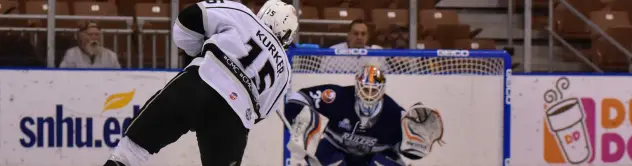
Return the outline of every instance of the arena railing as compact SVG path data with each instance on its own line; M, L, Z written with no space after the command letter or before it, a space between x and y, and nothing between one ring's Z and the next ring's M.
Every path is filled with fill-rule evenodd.
M131 24L134 17L107 16L67 16L55 15L55 10L49 10L47 15L0 15L0 18L19 19L48 19L47 34L48 38L47 65L50 67L55 67L54 44L54 35L55 20L76 20L89 19L93 20L124 21L129 25L127 29L131 29ZM409 48L416 49L417 39L417 32L418 16L417 12L409 12ZM165 21L169 20L172 25L179 12L179 0L171 0L171 18L158 18L138 17L139 23L143 21ZM170 68L178 68L182 67L182 58L177 55L177 48L173 42L170 42L168 53ZM351 22L351 20L317 20L299 19L300 23L327 24L347 24ZM513 34L511 30L513 21L513 8L508 7L508 26L507 26L509 34L507 36L510 47L513 45ZM316 32L299 32L299 35L339 36L346 36L346 33ZM418 0L409 0L409 11L418 11ZM300 4L301 0L291 0L296 9L300 8ZM55 8L56 0L48 0L49 8ZM150 31L141 29L141 32L146 33L150 33ZM121 32L120 30L113 30L107 32ZM526 43L525 48L530 48ZM509 6L513 6L511 0ZM529 37L524 41L530 41ZM161 34L165 31L156 32ZM126 35L131 35L128 33L122 33ZM127 62L128 66L132 62ZM10 28L7 30L14 30ZM235 0L239 2L241 0ZM129 57L132 55L126 55ZM530 56L525 58L530 58Z
M119 52L118 38L120 34L126 37L126 61L125 63L127 67L132 66L132 36L133 32L132 27L134 18L130 16L85 16L63 15L55 15L54 20L86 20L109 21L120 21L126 23L126 29L102 29L102 32L106 34L113 34L113 46L112 50L117 53ZM146 33L152 36L151 45L152 50L151 54L152 64L151 68L157 68L157 49L156 45L157 39L157 35L164 35L165 39L165 46L170 46L170 31L167 29L144 29L143 26L147 21L156 22L168 22L172 20L167 17L137 17L138 32L137 51L138 65L139 69L144 67L144 48L143 37ZM45 32L50 30L48 27L44 28L20 27L0 27L0 31L26 32ZM38 15L23 14L19 15L0 15L0 19L47 19L49 15ZM170 47L164 47L165 51L165 66L170 66ZM54 32L75 32L79 29L73 28L54 28ZM47 67L55 67L54 61L56 56L47 55L48 62ZM36 44L39 37L37 33L33 33L33 40ZM104 43L104 36L101 34L101 43Z
M603 70L601 69L595 64L585 57L587 57L582 52L578 50L574 47L567 41L553 30L552 27L554 23L553 16L554 18L554 0L548 0L548 6L549 10L548 25L546 29L549 33L548 45L548 49L549 59L553 59L553 45L554 39L559 42L565 47L571 51L577 57L586 64L598 72L603 73ZM631 63L632 61L632 53L624 46L603 30L597 25L581 13L578 9L573 6L566 0L558 0L559 4L567 8L570 12L581 20L586 24L594 31L596 32L607 41L616 47L620 51L624 53L628 58ZM632 65L630 65L630 72L632 72ZM526 2L530 3L533 0L527 0Z
M409 49L417 49L417 32L418 16L417 12L409 12L409 17L408 15L409 21ZM351 23L351 20L327 20L299 19L299 23L323 24L347 24ZM409 0L409 11L418 11L418 6L417 4L418 0ZM292 4L296 9L300 9L301 0L292 0ZM330 36L346 36L346 33L336 33L326 32ZM299 30L299 35L315 35L316 33L309 32L301 33ZM294 42L298 42L298 37L296 37ZM322 32L317 34L323 34Z

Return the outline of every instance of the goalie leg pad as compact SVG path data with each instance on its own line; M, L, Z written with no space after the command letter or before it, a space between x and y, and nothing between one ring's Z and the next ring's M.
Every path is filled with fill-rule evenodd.
M148 157L152 155L146 150L135 143L127 137L123 137L120 141L112 153L109 159L115 162L119 162L127 166L140 166L144 163L148 161Z
M298 148L304 151L313 153L313 147L316 147L320 139L321 134L324 129L323 123L321 123L320 115L317 113L312 111L306 106L293 120L290 129L291 139L289 143L296 144L294 148Z

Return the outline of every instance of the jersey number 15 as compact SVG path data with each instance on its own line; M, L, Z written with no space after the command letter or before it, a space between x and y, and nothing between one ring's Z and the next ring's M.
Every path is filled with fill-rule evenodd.
M275 73L272 64L268 58L268 55L261 55L262 57L267 59L264 65L261 69L258 70L258 80L256 80L255 76L250 79L257 84L258 84L257 88L259 93L261 94L264 90L270 87L274 84L275 78ZM248 42L247 44L251 47L251 49L248 53L248 55L238 59L244 68L245 69L247 69L260 55L262 51L262 48L251 38ZM265 79L268 75L270 78L270 85L266 87Z

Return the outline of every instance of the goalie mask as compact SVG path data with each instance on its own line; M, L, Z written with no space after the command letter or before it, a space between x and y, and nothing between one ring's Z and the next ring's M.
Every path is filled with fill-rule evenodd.
M381 110L384 93L385 84L386 80L383 72L375 66L369 65L363 68L356 76L355 93L356 91L356 111L361 120L364 127L370 127L372 119L378 115Z

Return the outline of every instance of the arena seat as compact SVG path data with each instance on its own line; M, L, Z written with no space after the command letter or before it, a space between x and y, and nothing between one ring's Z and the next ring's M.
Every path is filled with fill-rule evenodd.
M460 24L460 22L457 14L455 11L447 10L437 10L431 9L429 10L421 10L419 13L419 23L423 26L423 30L424 36L427 35L431 34L439 25L446 24L450 25L451 24Z
M135 6L136 16L141 17L170 17L171 14L169 5L161 2L154 2L152 3L137 3ZM142 34L143 46L143 67L150 67L153 63L152 55L154 50L152 46L153 38L153 34ZM157 66L162 67L167 67L164 66L166 59L164 55L168 53L163 49L169 46L164 43L166 42L165 35L160 35L156 34L156 54ZM170 22L150 22L144 22L143 29L159 29L168 30L172 27ZM170 34L166 34L167 36Z
M17 1L5 0L0 0L0 14L19 14L23 12L20 9L19 3ZM0 19L0 27L19 27L27 25L27 21L25 20L5 19Z
M107 2L85 1L77 1L79 2L74 2L74 9L75 15L97 16L117 16L118 14L118 9L115 3L110 1L111 2Z
M609 5L612 10L619 11L624 11L628 12L628 15L631 20L632 18L632 1L630 0L615 0Z
M436 0L418 0L417 2L418 6L418 10L424 10L431 9L435 9L436 3L438 3L438 1ZM401 9L408 9L409 7L409 1L407 0L391 0L392 2L396 4L396 8Z
M630 22L629 14L624 11L619 11L601 10L599 11L595 11L590 13L591 20L610 36L612 37L622 45L628 49L632 45L632 41L629 36L632 36L632 25ZM590 58L598 65L603 68L614 71L622 71L627 69L628 61L625 54L624 54L618 49L595 31L592 31L592 36L593 42L592 49L593 47L592 54L589 54Z
M352 4L360 2L361 4L362 0L359 1L355 0L317 0L307 1L309 0L305 1L305 5L312 6L314 6L318 8L338 7L343 7L347 8L351 7Z
M595 11L590 13L590 17L591 21L597 25L600 29L605 31L606 30L610 28L626 26L630 26L631 25L629 17L627 12L623 11L613 11L601 10L599 11ZM600 36L596 31L592 31L592 34L593 38Z
M567 2L580 11L586 14L592 11L603 9L607 5L600 0L567 0Z
M358 8L348 8L334 7L324 8L324 19L333 20L349 20L360 19L364 19L364 12L362 9ZM332 25L329 25L328 28L329 31L342 32L346 32L346 25L336 24Z
M308 6L301 6L298 13L300 18L303 19L318 19L320 18L319 14L320 15L316 7Z
M476 50L479 49L489 50L493 50L497 49L496 46L495 41L493 40L480 40L472 39L459 39L455 41L455 48L458 49Z
M74 9L74 15L91 16L118 16L118 9L114 2L111 0L108 2L84 1L78 1L73 3ZM124 21L99 21L101 28L127 28Z
M618 49L612 44L603 38L599 38L594 40L593 41L592 52L593 54L589 56L591 60L600 67L605 70L612 71L621 71L625 72L628 70L629 58L623 52ZM629 36L632 36L632 26L628 26L624 27L619 27L607 28L606 33L612 37L623 46L630 51L632 51L632 38Z
M408 20L409 16L408 14L408 10L402 9L376 9L372 10L372 19L375 24L375 28L378 29L388 28L390 25L395 24L401 26L408 26Z
M580 19L575 15L569 11L566 7L562 5L558 5L554 10L554 18L553 30L561 36L566 38L573 39L586 39L590 38L590 28Z
M571 39L586 39L590 38L590 27L575 15L568 10L564 5L558 4L554 10L554 30L563 37ZM582 13L583 15L588 17L591 12L603 9L605 6L605 4L598 0L567 0L571 6L572 6Z
M318 10L316 7L308 6L301 6L299 12L298 10L299 18L302 19L320 19ZM321 31L326 30L328 26L323 24L311 24L301 23L300 30L300 31L309 32L317 32Z
M170 17L171 13L171 10L169 5L161 2L157 3L153 2L155 3L137 3L134 8L135 10L135 15L139 17ZM148 21L150 22L145 22L143 26L144 29L170 29L171 25L170 26L170 22L154 22Z
M48 12L48 6L47 1L43 0L33 0L29 1L26 1L26 14L47 14ZM58 1L60 2L56 2L56 6L55 14L58 15L69 15L70 13L69 6L68 2L62 1Z
M39 0L35 1L26 1L26 14L44 15L48 13L48 6L47 1ZM70 15L69 5L68 2L60 1L56 3L56 9L55 11L56 15ZM76 27L76 21L68 20L56 20L56 27L65 28ZM32 19L28 21L29 26L41 27L45 27L47 21L44 19Z
M440 43L438 41L434 40L421 40L417 41L417 49L440 49L441 47Z
M12 13L10 14L20 13L19 10L19 5L17 1L4 0L0 0L0 13L5 14L7 14Z
M430 39L439 41L442 47L442 48L449 49L454 48L454 44L455 40L462 39L467 39L471 38L470 27L468 24L460 24L458 17L455 11L445 10L422 10L420 13L420 23L423 30L421 36L422 39Z

